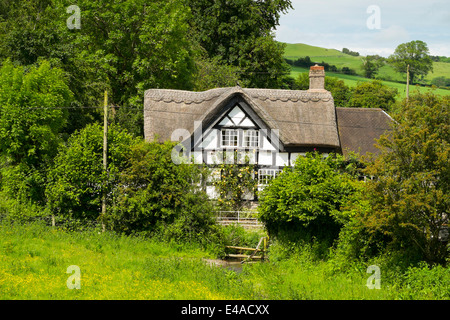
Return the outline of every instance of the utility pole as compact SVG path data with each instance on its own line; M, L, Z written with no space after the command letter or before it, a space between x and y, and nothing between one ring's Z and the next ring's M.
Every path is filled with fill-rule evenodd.
M408 101L409 97L409 70L410 66L408 63L407 68L407 77L406 92L406 98Z
M108 139L107 141L108 129L108 95L106 90L105 89L104 98L104 122L103 145L103 168L105 176L106 177L107 171L107 145ZM103 185L102 204L102 215L101 219L102 223L102 230L104 233L105 229L105 224L104 220L106 215L106 190L105 186L106 178L103 181Z

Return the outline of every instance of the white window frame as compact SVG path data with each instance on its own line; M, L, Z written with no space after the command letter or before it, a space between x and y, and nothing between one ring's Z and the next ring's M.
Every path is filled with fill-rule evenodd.
M270 169L266 168L268 169L259 169L258 172L258 185L263 186L267 185L269 181L275 178L281 171L280 169Z
M259 146L259 132L258 130L254 130L248 129L250 130L244 130L243 133L243 147L252 148L258 148Z
M239 131L236 129L222 129L221 132L221 146L224 147L238 147L239 145ZM236 144L231 144L232 140Z

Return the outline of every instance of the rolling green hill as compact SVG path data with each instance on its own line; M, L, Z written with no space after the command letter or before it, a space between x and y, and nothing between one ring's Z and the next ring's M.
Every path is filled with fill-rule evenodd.
M327 76L331 76L336 77L344 81L349 87L355 87L358 81L371 81L363 76L363 71L361 67L362 61L362 56L357 57L345 54L338 50L318 47L305 44L298 43L296 44L286 44L284 57L288 59L295 60L301 57L309 56L312 61L318 63L325 62L331 65L335 65L339 69L346 67L355 70L358 76L327 72ZM379 69L378 78L382 79L384 84L398 89L401 97L405 97L405 84L396 81L406 81L405 76L397 72L390 66L386 64ZM433 78L441 76L450 78L450 63L440 62L433 62L433 72L428 74L425 80L429 83ZM435 90L436 94L450 95L450 90L440 89L433 89L429 87L417 86L410 86L410 93L418 90L422 91ZM295 77L300 73L309 71L305 68L292 66L291 69L291 76Z
M308 45L306 44L298 43L296 44L286 44L285 55L286 58L297 58L307 56L313 57L318 56L340 56L345 55L338 50L334 49L329 49L313 46Z
M348 67L355 70L358 73L362 74L362 70L360 66L362 63L361 57L357 57L342 53L341 51L334 49L329 49L302 44L286 44L286 47L284 56L285 58L295 60L301 57L309 56L313 62L321 63L323 61L330 64L335 65L340 69L343 67Z

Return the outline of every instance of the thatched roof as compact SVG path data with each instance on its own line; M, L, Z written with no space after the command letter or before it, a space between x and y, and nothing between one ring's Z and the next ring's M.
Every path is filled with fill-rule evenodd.
M186 129L193 135L195 121L201 121L204 130L212 122L231 101L241 100L247 103L264 124L271 129L278 129L281 143L285 147L322 147L331 148L346 154L350 151L355 151L362 155L369 152L376 154L380 151L374 146L378 138L389 129L392 118L382 110L377 108L370 109L354 108L335 108L331 93L325 90L292 90L250 89L238 87L214 89L202 92L196 92L176 90L150 89L145 92L144 113L144 131L146 140L152 140L156 137L161 141L171 140L172 133L178 129Z
M202 121L202 127L206 128L213 118L218 115L231 99L238 97L248 104L264 123L271 129L278 129L281 143L285 146L310 146L340 148L336 119L336 111L331 93L325 90L304 91L298 90L246 89L238 87L212 89L202 92L195 92L175 90L150 89L145 92L144 113L144 132L147 140L151 140L157 135L160 141L170 140L175 129L186 129L192 134L194 130L194 121Z
M341 146L342 152L344 155L351 151L358 152L361 156L368 153L379 154L380 150L375 147L376 141L380 136L391 129L392 118L380 108L341 108L336 108Z

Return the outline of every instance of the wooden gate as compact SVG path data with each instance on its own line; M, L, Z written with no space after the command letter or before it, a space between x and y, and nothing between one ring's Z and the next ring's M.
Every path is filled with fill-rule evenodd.
M263 261L266 257L267 248L268 242L268 237L261 237L256 248L243 247L235 246L226 246L226 248L234 251L238 253L228 253L226 258L242 259L241 263L248 262L254 260ZM260 248L261 246L262 244L262 248Z

